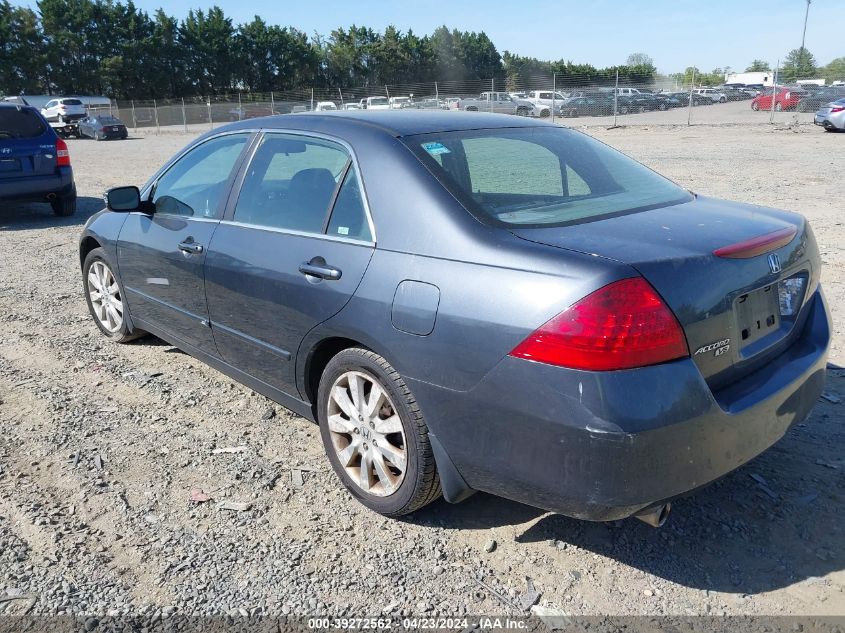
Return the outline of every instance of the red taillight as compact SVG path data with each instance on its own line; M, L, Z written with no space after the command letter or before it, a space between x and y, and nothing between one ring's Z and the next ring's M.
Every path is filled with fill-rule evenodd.
M651 285L644 278L636 277L613 282L585 297L540 327L514 349L509 355L529 360L576 369L599 371L628 369L661 363L689 356L689 351L684 334L678 321Z
M56 163L58 167L65 166L70 166L70 158L68 149L67 145L63 139L60 138L56 140Z
M831 107L830 112L831 113L836 113L840 112L845 111L845 106L838 106L834 107Z

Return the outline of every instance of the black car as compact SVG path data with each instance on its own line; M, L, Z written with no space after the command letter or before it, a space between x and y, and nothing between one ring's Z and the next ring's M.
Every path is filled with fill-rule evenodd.
M845 86L833 88L829 88L808 94L797 103L796 110L799 112L814 112L826 104L845 97Z
M114 116L105 114L91 116L79 122L78 126L78 130L80 138L84 136L98 140L116 139L114 138L125 139L128 137L128 132L124 123Z
M0 103L0 200L19 201L45 201L50 203L55 214L61 216L71 216L76 211L76 190L67 145L56 133L37 110L30 106Z
M668 98L673 98L678 100L681 106L688 106L691 98L692 98L692 106L707 105L712 105L713 103L712 99L694 92L691 94L688 92L676 92L674 93L662 93Z
M613 114L614 101L612 95L603 95L599 96L587 96L574 98L570 99L562 106L561 111L564 117L593 116L605 116Z

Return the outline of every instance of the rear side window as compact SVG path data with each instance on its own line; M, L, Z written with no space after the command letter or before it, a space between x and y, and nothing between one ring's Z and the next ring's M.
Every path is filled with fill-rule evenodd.
M79 106L83 105L81 101L77 99L65 99L61 101L65 105L75 106Z
M404 141L450 192L477 218L492 225L522 227L560 226L592 219L685 202L693 199L688 192L642 165L607 146L583 134L557 127L470 130L404 137Z
M364 204L360 181L349 154L343 146L327 140L304 136L267 132L247 169L233 216L233 221L266 227L368 241L372 241L372 235Z
M247 170L234 213L234 221L262 226L315 233L322 233L330 205L340 180L345 172L350 157L342 146L320 139L272 133L268 133L262 140Z
M41 136L45 131L45 126L41 118L34 110L2 107L0 110L0 138L35 138Z
M327 231L328 235L352 238L367 241L372 241L372 236L364 207L360 183L354 168L350 168L345 178L337 197Z

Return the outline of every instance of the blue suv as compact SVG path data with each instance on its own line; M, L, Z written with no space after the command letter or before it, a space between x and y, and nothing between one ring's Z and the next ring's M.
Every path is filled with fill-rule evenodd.
M76 192L67 144L59 137L37 110L32 107L12 104L0 104L0 200L29 201L45 201L50 203L55 214L59 216L71 216L76 210Z

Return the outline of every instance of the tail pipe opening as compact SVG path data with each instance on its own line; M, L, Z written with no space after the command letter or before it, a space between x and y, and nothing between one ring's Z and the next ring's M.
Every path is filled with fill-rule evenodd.
M647 509L635 515L636 518L655 528L662 527L668 518L671 511L671 503L661 504Z

